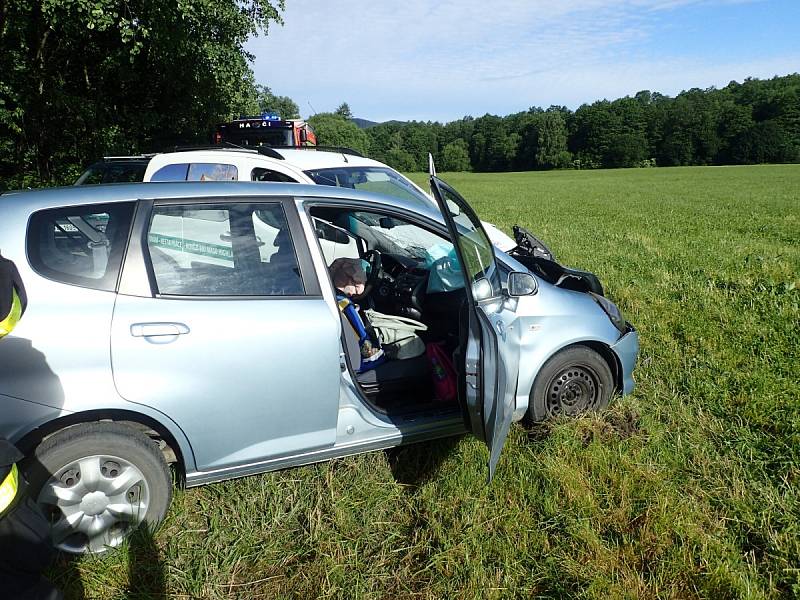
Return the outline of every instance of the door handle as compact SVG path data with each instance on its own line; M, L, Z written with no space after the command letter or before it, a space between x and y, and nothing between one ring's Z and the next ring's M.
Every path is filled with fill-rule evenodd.
M161 322L159 323L139 323L131 325L130 330L132 336L139 337L177 336L178 335L187 334L191 331L188 326L182 323L177 323Z

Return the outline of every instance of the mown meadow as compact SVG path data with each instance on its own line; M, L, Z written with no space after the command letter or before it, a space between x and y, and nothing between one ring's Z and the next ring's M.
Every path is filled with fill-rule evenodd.
M471 201L483 218L507 231L517 222L541 236L564 263L594 271L641 335L642 348L635 392L600 415L512 429L494 481L487 486L486 449L469 437L423 444L177 492L167 521L152 535L144 531L124 547L101 556L59 562L49 573L69 598L788 598L800 595L800 165L441 175Z

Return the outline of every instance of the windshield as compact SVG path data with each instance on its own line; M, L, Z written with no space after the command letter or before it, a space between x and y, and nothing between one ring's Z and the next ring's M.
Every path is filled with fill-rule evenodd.
M391 255L407 266L412 265L416 268L428 271L427 292L432 293L453 291L464 288L464 277L453 244L443 236L417 225L393 216L361 211L344 211L334 215L327 215L330 221L326 222L315 216L315 226L328 265L337 257L360 258L359 242L368 250L378 250L385 255Z
M223 133L223 141L232 143L241 146L272 146L276 147L287 146L294 146L294 142L291 128L270 128L254 130L248 130L229 132Z
M75 185L97 184L106 183L142 182L148 162L147 160L137 161L99 162L92 165L75 181Z
M398 173L387 167L339 167L335 168L310 170L305 172L316 184L362 190L400 198L418 206L432 208L432 203L428 196L421 192L409 181Z

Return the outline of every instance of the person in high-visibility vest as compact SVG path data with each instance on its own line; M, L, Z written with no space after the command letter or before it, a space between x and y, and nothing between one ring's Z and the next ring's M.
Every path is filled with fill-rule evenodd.
M22 316L27 306L27 295L16 265L11 261L0 256L0 339L12 331Z
M0 435L0 598L20 600L61 600L64 596L41 575L49 565L54 554L49 523L41 510L26 492L27 483L17 464L23 459L23 454L7 440ZM21 278L14 263L0 256L0 339L12 331L25 311L27 298Z

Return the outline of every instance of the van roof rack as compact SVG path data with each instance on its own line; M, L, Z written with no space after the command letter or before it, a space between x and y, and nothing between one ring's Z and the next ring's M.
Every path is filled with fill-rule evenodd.
M286 160L284 157L269 146L256 146L250 147L237 145L230 142L224 142L223 144L217 145L176 146L170 151L177 152L199 151L206 150L244 152L255 154L255 153L280 160Z
M108 161L114 161L137 160L148 160L153 158L157 153L143 153L138 155L118 156L103 156L103 160Z

